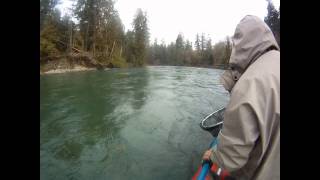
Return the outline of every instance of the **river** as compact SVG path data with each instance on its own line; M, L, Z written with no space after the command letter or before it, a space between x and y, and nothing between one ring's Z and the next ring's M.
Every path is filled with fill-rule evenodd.
M64 179L75 180L104 179L123 180L136 179L145 180L190 179L196 170L200 162L202 154L210 142L211 135L200 128L199 123L205 116L228 103L229 96L219 81L222 70L214 69L187 67L151 66L143 68L116 69L101 71L95 71L73 72L60 74L40 75L40 176L42 180Z

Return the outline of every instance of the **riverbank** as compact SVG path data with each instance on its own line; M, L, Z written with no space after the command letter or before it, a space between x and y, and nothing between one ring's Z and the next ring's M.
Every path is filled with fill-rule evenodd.
M63 68L54 69L44 72L40 72L40 76L42 74L56 74L70 72L86 71L89 71L96 70L96 68L90 68L82 66L75 66L75 67L71 69Z
M99 70L108 68L107 66L105 67L90 56L85 54L81 54L79 55L66 55L58 57L53 57L45 59L40 60L40 75L43 74L54 74L71 72L84 71Z
M228 69L224 66L208 66L210 65L206 66L195 66L181 65L182 66L174 65L157 65L149 64L146 66L153 66L157 67L157 66L161 67L166 66L181 67L185 67L200 68L215 69L225 70Z

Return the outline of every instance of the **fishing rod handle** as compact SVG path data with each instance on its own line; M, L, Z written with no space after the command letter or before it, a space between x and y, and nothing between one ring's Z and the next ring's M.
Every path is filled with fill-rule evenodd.
M209 160L208 162L204 162L202 167L201 172L197 179L198 180L205 180L205 178L210 168L210 165ZM212 142L210 143L209 148L210 149L216 145L217 145L218 140L216 140L218 139L214 137Z

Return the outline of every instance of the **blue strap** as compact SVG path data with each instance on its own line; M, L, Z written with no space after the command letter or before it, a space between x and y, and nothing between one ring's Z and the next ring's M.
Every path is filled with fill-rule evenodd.
M217 145L218 143L218 138L214 137L213 138L213 139L209 146L209 149Z

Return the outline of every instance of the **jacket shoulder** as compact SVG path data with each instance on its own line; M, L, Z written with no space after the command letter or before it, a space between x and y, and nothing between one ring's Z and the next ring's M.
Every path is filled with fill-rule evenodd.
M272 96L276 98L280 97L280 53L277 51L272 51L265 54L260 57L252 64L249 67L239 79L232 90L231 97L234 97L238 101L243 103L256 104L257 102L262 103Z
M258 89L261 85L261 88L268 88L272 84L276 83L280 84L280 52L278 51L273 50L266 53L259 57L254 63L250 65L238 81L235 86L235 89L242 88L243 88L241 84L247 84L258 83Z
M273 75L271 74L278 75L280 78L280 52L275 50L273 50L264 54L257 59L254 63L250 65L243 75L247 78L252 76L255 75L254 77L264 77L261 75Z

